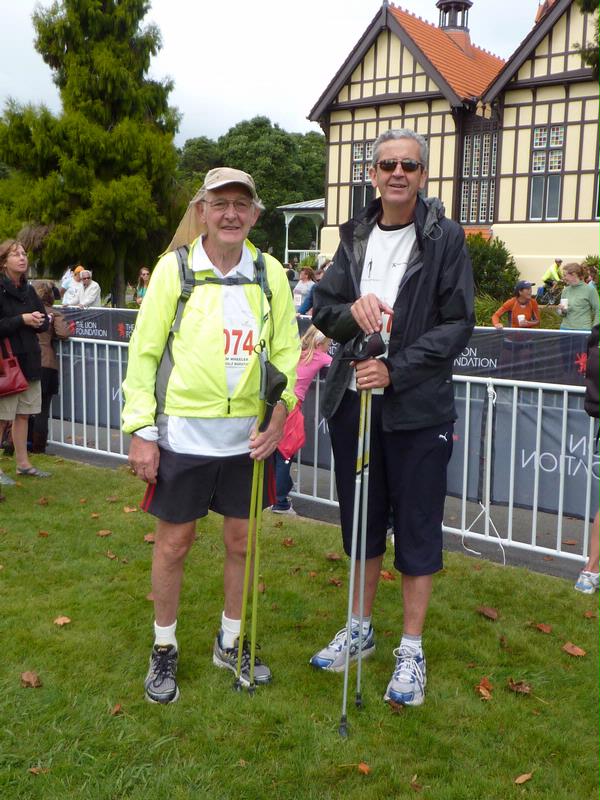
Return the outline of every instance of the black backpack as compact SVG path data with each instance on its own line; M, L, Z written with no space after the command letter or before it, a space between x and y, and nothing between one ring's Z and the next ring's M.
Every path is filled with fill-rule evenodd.
M585 393L583 402L583 406L590 417L600 417L600 325L594 325L587 346L587 358L585 370Z

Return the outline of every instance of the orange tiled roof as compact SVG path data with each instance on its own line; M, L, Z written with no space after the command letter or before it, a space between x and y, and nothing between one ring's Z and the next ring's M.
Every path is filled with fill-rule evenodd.
M397 21L461 99L477 98L496 76L505 63L503 59L471 44L471 55L466 54L445 31L403 9L390 5L389 10Z

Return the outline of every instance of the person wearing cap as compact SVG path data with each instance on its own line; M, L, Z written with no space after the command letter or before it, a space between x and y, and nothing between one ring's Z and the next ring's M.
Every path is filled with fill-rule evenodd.
M299 355L299 340L294 307L285 272L278 260L265 253L262 260L248 236L262 209L252 176L240 170L219 166L208 172L201 188L193 198L171 242L153 272L129 345L128 368L124 385L123 431L131 435L129 462L134 473L148 485L141 508L157 517L152 569L152 588L155 618L154 641L144 688L148 701L167 704L178 699L177 670L179 651L176 635L177 615L185 559L195 537L196 521L211 510L223 515L224 560L224 608L213 648L213 664L235 672L240 646L242 650L241 683L249 685L250 655L247 642L239 642L243 585L253 461L270 459L282 435L286 417L295 404L295 370ZM287 377L287 385L265 431L256 431L260 402L259 350L265 348L268 360ZM186 258L196 283L181 313L181 284L178 257ZM255 683L264 685L271 680L270 668L256 658ZM272 468L268 469L264 485L274 487ZM263 508L272 503L264 497Z
M539 327L540 323L540 316L539 307L536 300L532 296L532 288L535 284L525 280L521 280L515 285L514 296L501 305L501 306L492 316L492 323L496 329L501 330L504 326L500 319L505 313L509 313L510 327L519 328Z
M81 283L81 276L85 268L81 265L77 265L73 271L72 282L67 287L62 298L62 306L80 306L81 298L83 291L83 286Z

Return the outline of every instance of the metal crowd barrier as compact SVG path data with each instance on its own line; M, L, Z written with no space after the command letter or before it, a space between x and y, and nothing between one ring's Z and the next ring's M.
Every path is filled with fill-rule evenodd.
M568 412L581 411L583 387L455 375L454 380L459 416L451 474L454 485L446 505L443 532L469 541L493 543L500 548L513 548L537 553L547 558L560 558L583 561L587 552L589 521L597 507L598 456L594 454L595 425L585 415L585 435L577 439L578 456L570 455L567 426ZM59 344L60 390L52 404L49 441L78 451L101 453L125 460L129 439L120 429L121 385L126 371L127 343L73 338ZM316 380L303 407L309 435L305 446L293 459L294 495L329 507L338 507L332 457L325 421L319 416L321 380ZM560 422L549 432L561 443L558 457L541 449L548 433L543 419L549 415ZM532 498L523 504L518 472L533 468ZM586 472L585 487L578 478L579 494L573 497L567 489L566 476L576 469ZM558 475L558 486L550 490L552 498L545 497L541 481L550 466ZM518 431L520 424L535 443L528 456L519 453ZM495 434L495 414L501 406L508 436ZM534 436L529 424L519 423L524 413L535 427Z

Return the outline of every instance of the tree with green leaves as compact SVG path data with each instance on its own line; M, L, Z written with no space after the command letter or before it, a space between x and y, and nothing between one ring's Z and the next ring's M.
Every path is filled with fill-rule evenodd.
M161 47L160 33L154 25L142 26L142 21L151 6L149 0L56 0L49 8L38 8L32 16L36 32L35 47L53 72L53 79L59 89L63 112L55 117L46 108L9 102L0 121L0 158L12 171L7 181L16 181L8 212L22 222L49 226L43 254L44 267L56 274L68 263L79 260L92 269L104 290L111 290L114 304L124 304L126 276L133 277L139 265L162 248L176 222L173 183L177 154L172 140L178 124L177 112L167 104L173 82L148 79L149 62Z
M584 62L593 69L594 80L598 80L600 72L599 65L599 28L598 5L598 0L577 0L578 5L583 13L595 14L593 43L577 44L578 51L581 55Z

